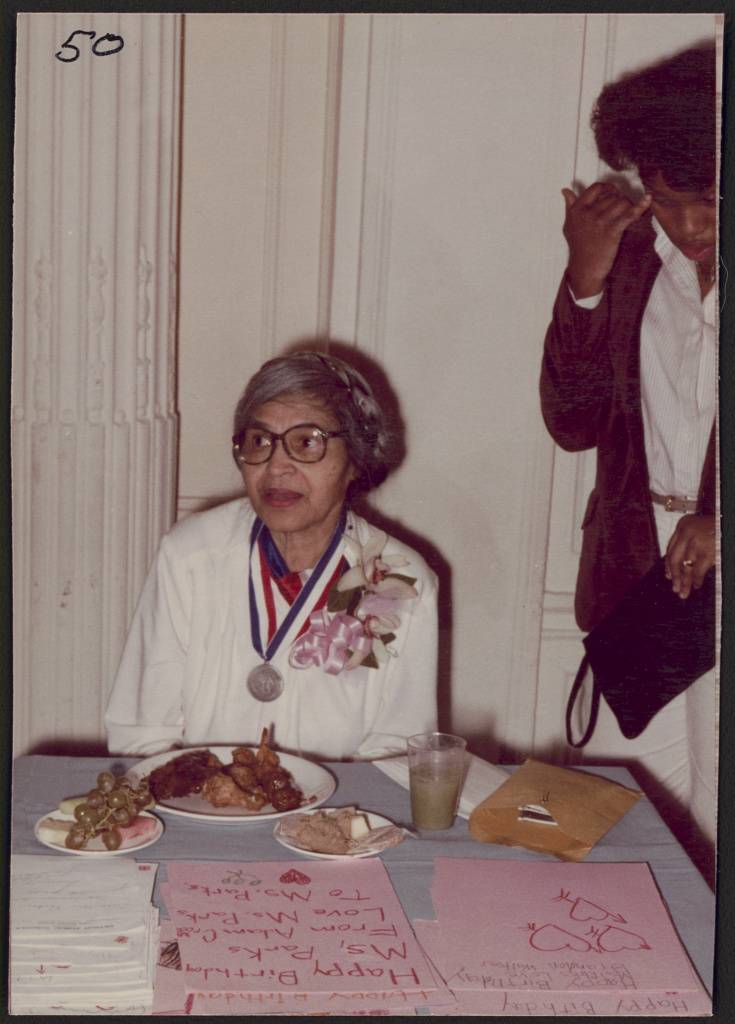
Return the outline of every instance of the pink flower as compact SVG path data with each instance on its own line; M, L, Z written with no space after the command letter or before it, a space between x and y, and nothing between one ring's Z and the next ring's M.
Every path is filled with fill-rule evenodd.
M350 547L358 562L342 576L337 585L337 589L342 592L361 587L368 591L379 592L398 599L406 599L417 596L417 592L411 583L391 575L394 569L407 565L408 561L404 556L398 555L381 556L387 540L385 531L373 530L364 547L352 538L345 537L346 544Z
M376 593L368 592L361 599L356 610L356 617L365 621L366 631L373 635L379 635L394 631L400 626L400 619L395 610L395 599Z

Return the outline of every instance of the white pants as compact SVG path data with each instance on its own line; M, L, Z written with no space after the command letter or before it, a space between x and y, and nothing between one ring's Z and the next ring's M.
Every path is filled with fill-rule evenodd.
M639 737L629 740L622 736L614 716L603 698L600 702L599 715L593 736L582 752L587 763L624 763L630 767L654 803L706 875L713 875L716 825L718 706L716 667L709 671L661 710ZM663 554L680 514L667 512L661 506L654 506L660 547ZM585 699L581 703L581 718L586 721L591 687L589 678L585 684Z

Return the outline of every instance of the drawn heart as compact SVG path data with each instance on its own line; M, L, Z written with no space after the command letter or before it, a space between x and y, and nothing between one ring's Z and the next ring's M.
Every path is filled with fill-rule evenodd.
M284 884L291 884L306 885L310 884L311 880L308 876L295 869L290 869L280 876L280 882Z
M530 939L531 946L539 950L550 951L557 951L567 948L580 952L588 952L591 948L590 943L580 937L573 934L552 924L547 924L532 932Z
M570 912L570 917L574 920L580 921L595 920L604 920L608 915L608 911L601 907L583 898L576 898Z
M604 929L597 937L598 946L601 951L608 952L617 952L624 949L634 950L639 949L651 949L650 945L639 935L613 926Z

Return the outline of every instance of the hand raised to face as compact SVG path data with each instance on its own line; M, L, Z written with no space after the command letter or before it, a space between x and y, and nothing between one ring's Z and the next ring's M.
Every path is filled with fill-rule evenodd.
M568 277L576 299L580 299L598 294L602 289L616 257L622 236L629 226L640 218L650 206L651 199L648 192L635 204L610 183L598 182L584 190L578 197L571 189L562 189L566 210L563 231L569 247Z

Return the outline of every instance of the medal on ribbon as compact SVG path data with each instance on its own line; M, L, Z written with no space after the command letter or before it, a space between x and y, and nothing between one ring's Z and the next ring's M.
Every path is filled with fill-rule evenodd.
M342 558L340 547L346 520L344 512L326 550L291 605L289 610L269 641L264 641L261 635L261 621L252 569L253 552L264 524L258 517L251 530L248 581L251 639L253 647L263 660L263 664L257 666L249 673L246 683L249 692L257 701L268 702L275 700L283 693L285 682L282 674L270 662L281 646L290 643L300 631L309 615L309 601L319 582L325 577L329 579ZM262 618L267 624L267 614ZM261 558L265 557L261 551Z

